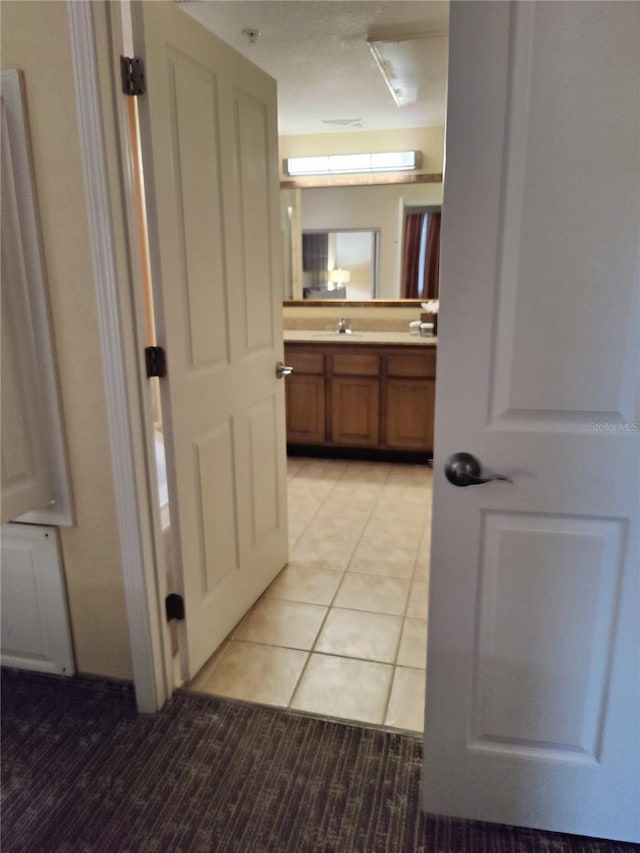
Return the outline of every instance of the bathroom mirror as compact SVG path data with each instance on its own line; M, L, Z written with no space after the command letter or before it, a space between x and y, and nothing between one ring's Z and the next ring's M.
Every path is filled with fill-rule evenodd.
M352 303L421 301L438 297L441 183L421 186L382 186L281 190L281 222L285 248L284 304L311 305L334 301L338 304Z

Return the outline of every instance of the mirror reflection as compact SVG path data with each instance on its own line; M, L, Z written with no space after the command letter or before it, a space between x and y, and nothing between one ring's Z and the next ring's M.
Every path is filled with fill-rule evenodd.
M302 244L303 299L336 299L367 300L375 297L377 290L377 254L378 232L369 230L336 230L334 231L302 231Z
M415 299L438 299L441 185L417 186L381 186L330 188L281 189L282 228L285 246L285 300L340 300L353 301Z

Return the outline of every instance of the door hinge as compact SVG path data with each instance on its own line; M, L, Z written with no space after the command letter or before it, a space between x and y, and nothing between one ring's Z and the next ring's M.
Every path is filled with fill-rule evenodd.
M180 595L175 593L171 593L166 596L165 603L166 615L167 621L175 620L184 620L185 616L184 598Z
M167 374L166 353L162 347L154 346L145 347L145 355L146 373L147 377L165 377Z
M122 89L125 95L136 96L145 94L146 90L146 82L144 64L143 58L137 57L131 57L121 56L121 71Z

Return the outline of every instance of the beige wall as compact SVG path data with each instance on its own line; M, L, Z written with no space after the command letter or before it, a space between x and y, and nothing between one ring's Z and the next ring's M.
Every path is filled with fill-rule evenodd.
M53 321L77 526L62 529L61 536L77 667L82 672L127 678L132 675L108 439L102 369L78 134L66 2L4 0L0 6L2 68L19 68L24 74L47 277Z

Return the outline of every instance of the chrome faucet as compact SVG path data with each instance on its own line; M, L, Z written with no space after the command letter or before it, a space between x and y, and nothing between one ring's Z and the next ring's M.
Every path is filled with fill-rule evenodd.
M344 318L340 318L337 325L336 332L342 334L351 334L352 332L348 325L348 321Z

